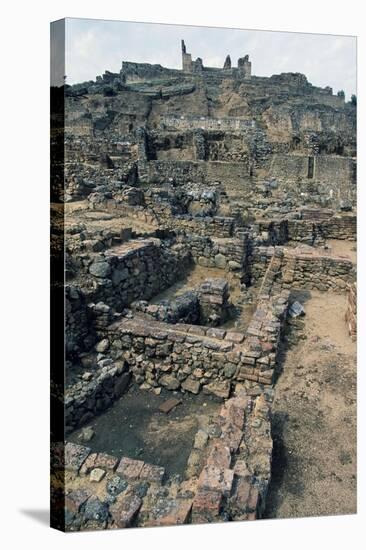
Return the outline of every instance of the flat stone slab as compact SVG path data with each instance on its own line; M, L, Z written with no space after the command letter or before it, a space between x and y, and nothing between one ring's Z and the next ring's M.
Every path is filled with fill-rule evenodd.
M166 401L159 406L159 411L167 414L182 402L181 400L175 398L171 398Z
M165 469L162 467L155 465L145 463L142 469L140 474L139 479L146 481L151 482L161 483L163 479L165 473Z
M65 507L71 512L75 514L79 512L82 505L91 497L92 493L87 489L79 489L68 493L65 497Z
M71 471L78 472L84 462L90 453L91 449L83 446L68 442L65 446L65 469Z
M99 468L111 471L113 471L116 469L119 459L105 453L91 453L86 459L80 469L80 474L85 475L89 474L94 468Z
M149 517L144 522L144 527L159 526L167 526L180 525L186 523L192 506L192 499L180 498L173 499L159 499L154 507L151 511Z
M120 462L117 468L116 473L127 479L137 480L140 476L144 465L143 461L131 459L127 457L123 457Z

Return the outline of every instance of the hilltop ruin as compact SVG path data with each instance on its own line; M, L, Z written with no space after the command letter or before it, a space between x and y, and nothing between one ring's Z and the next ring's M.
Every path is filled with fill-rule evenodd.
M323 303L320 334L327 322L327 308L336 303L335 317L349 334L349 376L353 381L356 325L355 247L356 235L356 107L340 93L311 85L304 74L288 73L265 77L255 76L247 54L234 67L228 54L222 68L205 67L202 59L193 60L182 39L182 70L123 61L120 73L106 72L92 81L65 87L65 184L54 190L54 202L65 203L66 299L66 388L65 392L66 452L66 529L71 530L241 520L272 516L265 504L278 457L279 412L299 420L307 415L305 396L297 409L283 404L281 381L301 363L291 364L291 353L310 354L314 348L322 366L325 339L308 333L307 309ZM114 453L85 440L85 427L106 413L133 391L154 408L171 398L194 410L199 421L181 447L187 450L187 465L179 472L166 470L164 444L153 460L146 447L132 455ZM294 402L314 383L300 373L293 378ZM310 404L322 415L321 392ZM326 441L324 420L313 430ZM348 413L354 418L355 397L350 395ZM351 419L349 452L354 453ZM314 376L321 381L327 366ZM275 460L271 459L275 439Z

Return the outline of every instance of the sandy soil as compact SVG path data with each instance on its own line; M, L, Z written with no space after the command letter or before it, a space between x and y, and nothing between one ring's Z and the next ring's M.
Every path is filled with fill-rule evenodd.
M300 296L306 310L306 315L298 324L290 325L281 354L281 369L277 382L273 412L273 434L274 440L273 475L268 496L265 517L276 518L356 513L356 346L347 334L344 318L347 298L343 295L316 292L306 293L302 292Z
M65 227L79 223L85 224L88 230L100 231L103 230L119 230L123 228L132 228L133 231L140 232L149 232L156 229L156 225L145 222L139 219L116 213L112 213L95 210L90 210L88 207L88 201L84 200L85 201L78 201L65 204Z
M354 263L356 263L357 259L356 243L351 241L341 240L334 240L328 239L327 243L331 248L331 255L338 256L344 256L350 259Z

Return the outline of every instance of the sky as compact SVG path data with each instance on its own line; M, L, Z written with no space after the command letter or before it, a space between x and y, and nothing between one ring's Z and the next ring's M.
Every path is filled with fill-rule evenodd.
M283 72L299 72L304 74L313 85L322 87L331 86L334 94L339 90L345 90L347 100L356 92L356 38L347 36L296 33L158 24L80 19L67 19L65 44L66 54L66 82L70 84L94 79L106 71L119 72L123 61L158 63L169 68L181 68L181 39L185 40L187 52L192 54L192 59L202 57L204 66L222 67L227 54L231 56L232 66L236 66L238 58L248 54L252 64L252 74L258 76L269 76Z

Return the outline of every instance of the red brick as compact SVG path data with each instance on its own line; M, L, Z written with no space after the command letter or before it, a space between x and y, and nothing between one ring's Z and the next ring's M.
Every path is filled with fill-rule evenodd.
M231 455L229 447L225 445L222 440L218 440L212 444L210 452L207 461L207 465L214 466L224 469L230 468L231 459Z
M192 523L207 523L213 522L218 520L221 506L222 498L222 494L219 492L200 489L196 495L193 501L192 512Z
M199 489L203 489L211 491L221 492L225 496L229 496L232 487L233 479L234 474L232 470L228 469L224 469L214 466L206 465L203 469L199 477L198 481L198 485Z
M192 499L178 498L173 500L162 499L158 504L157 509L159 510L157 513L153 511L150 517L144 521L144 526L148 527L151 526L168 526L179 525L187 523L192 506Z

